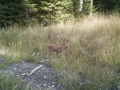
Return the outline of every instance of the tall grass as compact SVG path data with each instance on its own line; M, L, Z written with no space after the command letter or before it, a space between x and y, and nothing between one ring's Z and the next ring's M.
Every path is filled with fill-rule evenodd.
M30 85L25 84L20 78L12 75L3 75L8 73L3 73L5 74L0 74L0 90L31 90L33 89L28 86Z
M70 49L63 57L63 55L59 55L60 59L59 61L55 60L57 61L50 62L51 66L62 75L60 79L60 82L67 88L65 89L74 90L91 90L103 90L104 88L108 88L108 86L112 86L116 88L120 85L120 81L119 77L120 71L120 23L120 17L114 15L109 17L104 16L100 16L86 17L80 20L71 20L66 23L61 23L57 25L53 25L45 27L38 25L32 26L34 27L20 28L15 26L11 27L7 30L2 29L0 32L0 54L3 58L7 57L6 59L7 61L11 60L11 62L16 62L16 61L24 59L29 61L38 62L46 57L46 53L47 45L50 43L58 45L60 45L64 42L69 45ZM81 84L79 83L81 79L80 76L80 72L87 79L89 79L87 81ZM40 54L37 58L34 56L30 56L35 52L40 52ZM51 57L53 58L57 58L57 56L53 54Z

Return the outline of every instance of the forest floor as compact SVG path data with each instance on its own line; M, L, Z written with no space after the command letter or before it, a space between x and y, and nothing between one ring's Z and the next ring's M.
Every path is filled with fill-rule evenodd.
M15 63L8 66L8 68L4 69L3 68L0 72L4 73L2 72L10 73L16 75L26 82L26 84L33 88L33 90L60 90L62 89L62 85L58 82L58 78L61 76L50 67L48 67L46 63L48 62L44 61L46 62L42 62L39 64L33 63L22 61L21 62ZM40 66L41 64L41 67L35 71L35 72L30 75L27 74L29 73L37 67Z

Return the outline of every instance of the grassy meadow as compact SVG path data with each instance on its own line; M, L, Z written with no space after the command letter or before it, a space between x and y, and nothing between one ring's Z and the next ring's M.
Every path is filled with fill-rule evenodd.
M45 58L48 58L46 54L47 46L49 44L61 45L61 44L65 42L69 47L71 49L63 55L59 55L59 60L54 61L50 61L49 66L53 67L55 71L56 71L62 75L59 79L60 83L65 87L65 90L109 90L109 87L114 88L112 87L117 88L120 84L120 17L117 15L106 17L108 16L99 16L85 17L81 19L77 20L71 20L65 23L61 23L56 25L52 25L45 27L42 26L37 24L33 26L24 27L20 27L16 25L6 28L0 30L0 58L3 58L5 61L5 63L0 64L0 68L6 68L10 63L14 63L19 61L21 60L25 60L30 62L34 62L38 63ZM40 55L36 57L31 55L35 52L39 52L41 54ZM54 52L51 56L52 60L58 58ZM85 78L81 84L80 82L84 78L79 78L82 76ZM1 89L2 85L0 84L0 90L4 89ZM13 90L19 90L17 89L10 89Z

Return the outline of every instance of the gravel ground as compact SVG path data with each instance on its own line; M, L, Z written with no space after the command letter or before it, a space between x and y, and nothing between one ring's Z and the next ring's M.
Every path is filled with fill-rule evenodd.
M39 64L33 63L23 61L13 64L9 65L6 71L10 73L14 74L21 77L28 85L29 83L31 87L32 85L33 90L62 90L62 87L60 83L58 82L59 74L56 72L51 68L46 66L45 62L43 62ZM39 66L41 65L41 67L33 73L30 75L28 75L32 70Z

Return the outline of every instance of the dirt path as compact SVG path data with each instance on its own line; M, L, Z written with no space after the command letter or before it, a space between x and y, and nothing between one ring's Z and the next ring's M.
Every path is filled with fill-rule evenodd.
M31 85L33 89L34 90L61 90L62 88L61 84L58 82L59 74L55 72L52 68L45 66L47 65L43 62L39 64L32 63L23 61L21 61L21 62L9 65L6 71L8 72L16 75L22 77L22 79L26 81L26 83ZM42 66L31 75L27 75L27 73L29 73L38 66L40 65Z

